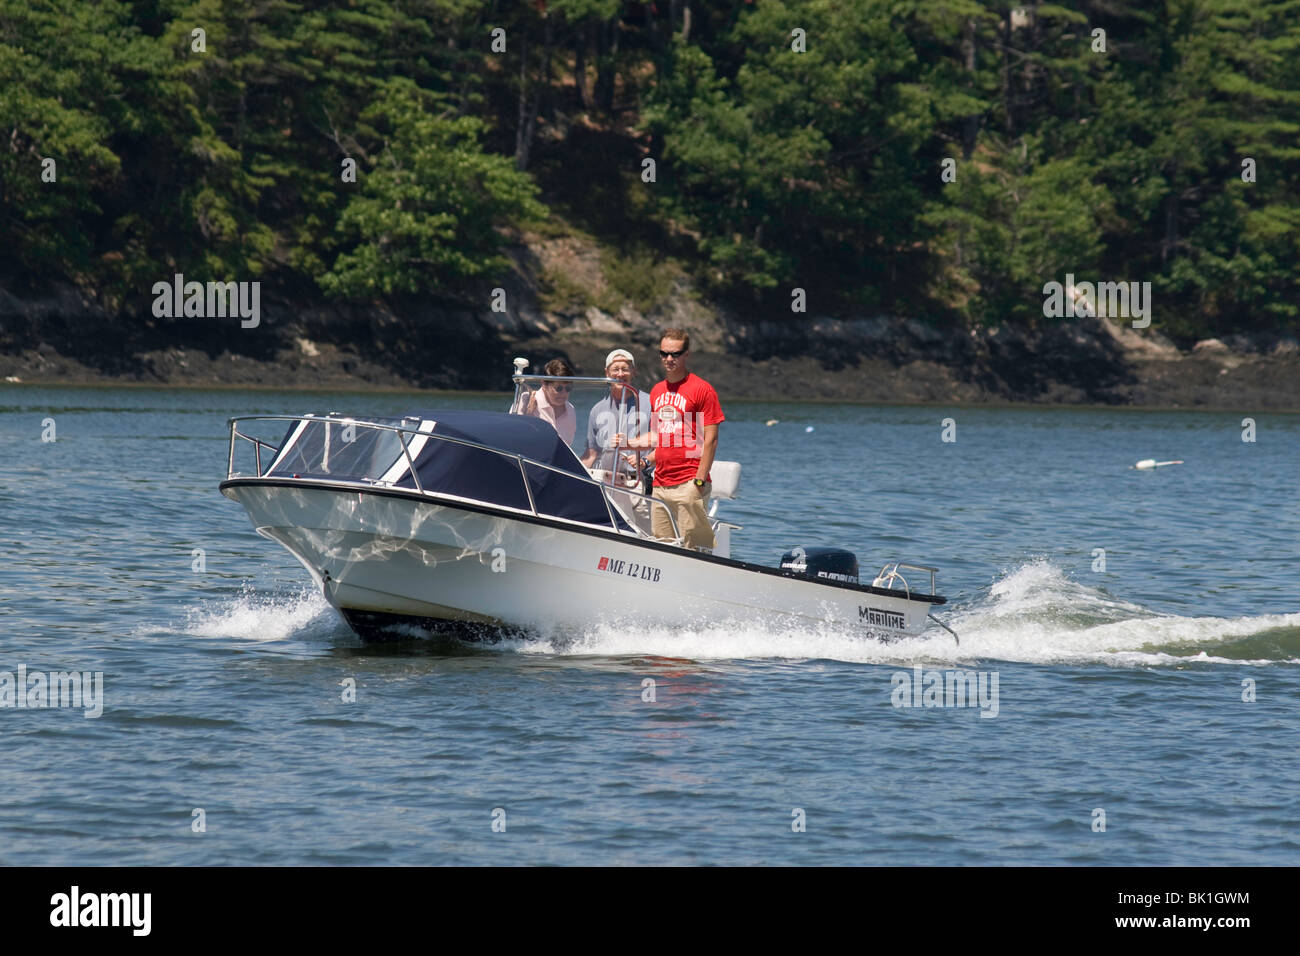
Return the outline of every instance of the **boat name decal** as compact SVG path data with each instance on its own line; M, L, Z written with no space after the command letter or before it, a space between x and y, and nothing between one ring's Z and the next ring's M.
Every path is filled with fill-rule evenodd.
M660 580L660 569L658 568L625 560L606 557L601 557L596 568L602 571L637 578L641 580L656 582Z
M902 630L905 629L905 618L902 612L886 610L870 607L859 606L859 622L875 626L880 626Z

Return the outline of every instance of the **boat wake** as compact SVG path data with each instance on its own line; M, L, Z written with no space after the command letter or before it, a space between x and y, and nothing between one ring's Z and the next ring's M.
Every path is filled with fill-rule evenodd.
M574 638L562 636L514 645L521 652L579 655L650 655L704 660L727 659L821 659L868 663L967 662L974 660L1000 660L1033 663L1099 663L1120 667L1180 666L1190 662L1240 665L1300 664L1300 613L1228 618L1161 615L1074 580L1045 560L1024 564L999 579L973 601L942 607L936 613L960 635L960 645L936 626L917 637L886 644L865 640L839 626L804 630L766 630L746 624L720 623L697 629L631 629L602 625Z
M1027 662L1098 662L1118 666L1168 666L1188 663L1257 664L1300 663L1300 613L1231 617L1193 617L1158 613L1111 596L1101 590L1068 578L1060 569L1042 560L1023 565L1000 579L968 607L956 609L949 622L961 637L961 653L985 658Z
M1119 667L1154 667L1199 664L1259 665L1300 663L1300 613L1223 618L1159 614L1072 579L1048 561L1027 562L1003 576L972 600L942 607L937 614L961 636L959 645L937 625L916 637L885 644L867 640L838 624L806 629L763 628L747 622L722 621L695 628L636 627L604 622L579 633L566 632L531 638L508 638L482 646L486 650L508 653L606 657L645 656L699 660L808 659L887 664L922 662L964 664L981 659L1036 663L1099 663ZM314 641L350 633L341 618L314 588L304 586L299 592L267 594L247 588L226 599L191 610L177 630L196 636L257 641Z
M247 586L231 597L187 610L185 621L176 623L176 630L196 637L231 638L259 642L266 642L292 639L299 640L335 634L345 627L341 619L316 588L306 585L296 592L264 593Z

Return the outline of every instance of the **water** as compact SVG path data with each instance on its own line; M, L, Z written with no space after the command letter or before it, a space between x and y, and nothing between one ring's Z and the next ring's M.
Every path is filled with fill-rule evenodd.
M78 708L0 709L7 755L0 773L0 864L859 864L1297 864L1300 590L1296 577L1300 416L1256 415L1258 442L1241 442L1241 414L1117 410L963 409L726 402L720 456L743 462L742 498L722 509L736 523L735 556L767 564L797 544L852 547L869 573L890 558L937 564L958 646L942 631L886 647L834 632L766 633L723 623L701 632L602 630L480 647L425 642L364 647L317 594L288 552L254 534L241 508L220 495L229 415L340 410L372 415L429 406L502 408L503 397L268 392L0 387L0 671L103 671L103 716L88 720ZM997 709L893 707L895 683L925 671L975 670L998 677ZM1128 468L1148 457L1188 462L1151 473ZM956 443L940 441L945 417L956 420ZM45 418L53 418L57 442L40 441ZM655 702L642 700L644 679L654 679Z

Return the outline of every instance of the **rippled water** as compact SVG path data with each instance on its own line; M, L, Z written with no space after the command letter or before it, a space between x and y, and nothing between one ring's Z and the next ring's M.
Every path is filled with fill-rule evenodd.
M1300 650L1300 417L1119 410L961 409L726 402L720 456L743 462L742 498L722 510L746 528L732 539L735 556L770 564L795 544L851 547L867 571L894 558L936 564L959 646L942 630L886 647L832 631L767 633L721 622L705 631L607 630L476 647L427 640L374 648L356 640L286 551L254 534L241 508L220 495L229 415L339 410L382 415L415 407L504 407L501 396L375 395L0 386L0 670L103 672L103 716L88 720L78 708L0 708L7 756L0 768L0 864L438 863L899 863L1296 864ZM894 707L918 673L972 669L997 678L997 707ZM1187 464L1145 473L1128 467L1151 456ZM1255 418L1258 442L1241 441L1244 416ZM957 442L942 442L942 419L955 419ZM348 678L356 682L356 702L342 701ZM40 440L53 418L56 442Z

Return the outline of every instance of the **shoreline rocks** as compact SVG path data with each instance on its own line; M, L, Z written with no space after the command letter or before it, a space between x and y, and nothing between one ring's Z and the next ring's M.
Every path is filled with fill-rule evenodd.
M301 305L267 290L259 328L241 330L237 319L157 319L149 313L112 315L68 286L40 298L20 299L0 288L0 381L9 384L124 384L276 387L507 390L512 357L522 354L537 368L556 355L568 357L581 374L597 375L608 349L633 348L645 384L658 377L658 331L679 324L693 332L693 368L731 399L958 404L1007 403L1278 410L1300 410L1300 347L1294 338L1230 336L1179 349L1153 326L1139 331L1101 319L1080 318L1035 329L940 327L911 318L810 316L799 321L745 320L683 294L653 316L624 306L612 315L588 304L572 314L540 311L531 270L519 269L507 287L507 313L490 310L491 291L484 289L483 308L424 299L359 306L316 302Z

